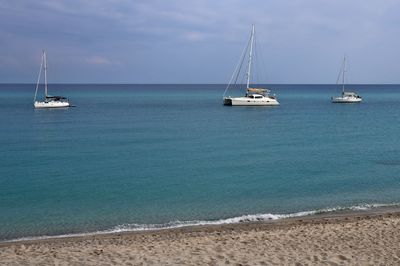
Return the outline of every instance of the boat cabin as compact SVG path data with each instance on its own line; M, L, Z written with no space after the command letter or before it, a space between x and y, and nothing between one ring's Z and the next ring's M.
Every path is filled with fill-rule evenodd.
M69 100L65 97L61 96L46 96L45 98L45 102L57 101L58 102L66 102Z
M264 96L270 92L270 90L262 88L248 88L246 92L247 95L256 95L256 94Z
M361 98L359 95L354 92L343 92L342 96L345 97L360 98Z
M260 99L264 98L264 96L260 94L247 94L246 96L247 98L256 99Z

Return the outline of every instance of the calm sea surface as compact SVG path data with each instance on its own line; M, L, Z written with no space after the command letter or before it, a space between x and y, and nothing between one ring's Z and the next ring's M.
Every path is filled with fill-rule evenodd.
M33 103L34 85L13 85L1 84L0 89L0 240L34 236L69 234L113 230L140 229L171 226L202 221L220 221L249 214L275 215L342 207L363 206L367 204L400 204L400 85L356 85L352 86L364 99L361 104L345 105L330 103L330 97L340 93L336 85L283 85L271 86L281 102L280 107L228 107L222 105L223 85L50 85L50 92L67 96L76 107L65 109L34 110Z

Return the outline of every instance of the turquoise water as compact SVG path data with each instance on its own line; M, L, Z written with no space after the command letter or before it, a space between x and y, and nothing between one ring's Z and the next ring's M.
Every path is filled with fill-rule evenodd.
M32 104L34 85L12 85L2 84L0 91L0 240L37 236L81 233L108 230L137 229L168 226L199 221L214 221L251 214L265 214L275 215L342 207L363 206L367 204L391 204L400 202L400 85L354 85L353 88L364 97L363 103L351 105L330 104L330 97L340 92L334 85L272 85L282 105L278 107L228 107L222 105L223 85L51 85L50 90L56 94L68 96L76 107L67 109L34 110Z

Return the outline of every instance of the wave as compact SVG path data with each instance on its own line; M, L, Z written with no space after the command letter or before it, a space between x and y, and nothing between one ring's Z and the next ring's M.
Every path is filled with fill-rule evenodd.
M357 205L349 207L337 207L321 209L285 214L254 214L246 215L230 218L215 220L174 221L172 222L161 224L135 224L137 223L125 224L119 225L111 229L110 232L117 232L140 231L156 230L169 229L193 226L216 225L233 224L253 222L263 222L282 219L300 217L319 214L339 212L340 211L364 211L369 210L374 208L396 206L400 206L397 202L392 204L365 204Z
M49 235L26 237L19 238L10 240L0 241L0 243L14 242L32 240L59 238L79 237L116 233L124 232L147 231L162 230L186 227L198 226L215 225L235 224L257 222L264 222L282 219L301 217L312 215L340 212L341 211L367 211L376 208L400 206L400 203L391 203L389 204L363 204L347 207L336 207L328 208L284 214L273 214L269 213L265 214L251 214L235 217L216 220L211 220L173 221L161 224L143 224L131 223L123 224L101 231L56 235Z

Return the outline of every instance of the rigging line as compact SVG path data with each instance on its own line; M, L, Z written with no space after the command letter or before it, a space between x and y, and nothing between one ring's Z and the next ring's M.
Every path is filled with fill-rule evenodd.
M252 24L252 28L250 40L251 44L250 43L250 48L248 61L247 76L247 89L249 88L250 84L251 75L251 71L253 63L252 61L253 53L253 46L254 42L255 28L254 24Z
M247 58L247 56L245 56L242 61L241 64L239 71L236 76L234 84L236 85L236 87L240 89L242 86L242 85L247 83L247 72L246 72L244 67L242 66L244 65Z
M247 58L248 51L251 44L251 37L252 35L250 33L250 37L246 47L245 48L243 55L242 60L240 64L239 71L237 73L235 81L235 84L237 84L238 79L241 73L242 67L244 62ZM247 73L245 72L244 71L240 85L246 83L244 82L247 77Z
M255 31L253 39L254 37L253 49L254 53L253 60L253 69L251 77L252 81L253 79L253 85L258 84L258 79L259 75L258 70L259 70L258 66L257 47L257 41Z
M254 70L256 77L255 76L257 85L261 85L262 79L263 78L262 73L262 69L260 66L260 57L261 57L258 46L257 35L255 34L254 38L255 56L254 60L256 65L255 69L257 70L255 72ZM261 74L260 72L261 70Z
M42 70L43 66L43 64L44 58L42 53L42 56L41 63L40 67L37 81L36 86L34 98L34 103L36 100L38 89L39 84Z
M243 50L240 58L238 64L237 64L233 73L225 90L223 94L223 98L226 94L226 93L232 84L236 84L240 70L242 66L245 56L247 50L250 42L250 40L249 40ZM233 79L235 78L235 80L233 83ZM235 76L236 74L236 78Z
M343 70L344 66L344 61L343 61L340 68L338 76L336 82L336 84L339 84L339 81L342 75Z
M346 54L344 55L343 66L344 64L343 69L344 67L343 74L343 87L344 89L344 84L348 83L348 80L347 76L349 75L346 75L347 73L348 68L347 63L347 59Z
M43 50L44 64L44 69L45 85L45 95L47 98L48 94L48 89L47 74L47 61L46 50Z
M237 71L235 81L234 83L236 84L241 72L242 67L244 62L245 61L247 52L249 48L250 43L250 39L249 41L244 52L242 59L240 63L240 66L238 72ZM243 76L242 83L244 79L244 76L248 73L243 73Z
M240 78L240 81L238 82L235 83L239 85L238 86L239 88L242 84L246 84L247 82L247 73L243 73L242 75L237 78L241 77Z

